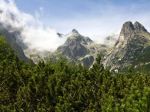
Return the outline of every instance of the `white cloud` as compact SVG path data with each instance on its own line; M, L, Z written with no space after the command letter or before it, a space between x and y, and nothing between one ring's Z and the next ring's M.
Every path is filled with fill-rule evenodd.
M17 8L17 7L14 0L0 0L0 23L1 23L7 26L11 26L12 28L13 29L11 30L18 29L21 31L21 36L24 42L27 43L27 44L30 49L54 51L58 46L64 43L65 39L61 38L60 39L57 35L57 32L53 29L48 26L44 26L42 22L39 20L39 16L37 11L37 15L34 16L27 13L25 13ZM44 10L43 9L41 6L40 11Z

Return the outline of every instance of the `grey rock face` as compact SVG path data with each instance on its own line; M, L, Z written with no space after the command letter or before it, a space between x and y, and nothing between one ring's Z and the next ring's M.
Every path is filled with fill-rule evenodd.
M89 55L85 57L81 60L83 64L83 66L90 68L89 67L93 64L94 60L94 57L90 55Z
M70 42L69 43L67 46L62 46L57 49L58 51L62 52L62 54L66 55L68 57L74 59L78 59L76 58L81 57L87 54L88 52L88 50L82 45L78 42L74 41Z
M134 24L133 26L132 22L128 22L124 23L122 28L121 31L120 36L126 36L123 38L127 39L127 37L130 37L134 32Z
M120 34L118 41L116 44L114 48L108 56L107 54L107 57L105 61L104 62L105 67L111 67L111 70L120 69L122 69L129 66L137 66L137 64L142 63L144 63L140 60L139 59L145 51L143 50L150 46L149 41L150 43L150 35L144 27L144 26L139 23L140 22L136 22L133 24L130 22L126 22L123 26L121 31ZM145 58L148 57L150 58L150 56L146 55Z
M65 44L59 47L58 48L56 52L62 54L67 57L67 58L72 60L75 61L81 62L84 66L89 67L93 64L95 58L97 53L101 52L105 52L105 46L101 47L101 45L95 44L89 37L85 37L80 34L79 33L77 30L73 29L72 32L67 35L67 39L65 43L63 43Z
M84 44L88 44L88 43L83 36L80 35L77 30L73 29L67 40L64 44L65 45L60 46L57 50L58 52L62 52L61 53L69 58L74 59L76 59L85 55L89 52L88 51L85 47Z
M147 32L147 31L144 26L140 23L136 21L134 24L134 27L137 32L142 31Z

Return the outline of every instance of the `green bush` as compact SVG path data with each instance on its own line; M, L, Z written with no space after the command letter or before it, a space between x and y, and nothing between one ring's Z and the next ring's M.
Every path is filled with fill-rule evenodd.
M96 62L93 66L93 68L89 69L85 68L80 65L71 64L64 59L61 59L55 62L53 61L49 61L45 63L41 61L36 65L31 65L20 61L6 42L3 38L0 38L0 100L0 108L1 112L34 112L32 111L41 112L96 112L150 112L150 76L149 74L133 72L127 72L123 74L119 74L110 73L109 70L104 69L103 65L100 62L101 59L99 55Z

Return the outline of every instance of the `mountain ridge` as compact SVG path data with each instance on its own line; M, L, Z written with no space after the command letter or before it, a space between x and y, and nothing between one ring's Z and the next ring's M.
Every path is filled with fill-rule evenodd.
M150 38L150 33L145 29L143 25L138 22L135 22L134 24L131 22L125 22L122 27L119 38L114 48L111 52L107 57L105 61L104 62L105 67L111 67L111 70L120 69L121 69L125 68L129 66L134 66L134 67L139 66L137 65L144 62L138 60L144 52L150 52L148 48L149 48L149 44L146 48L145 44L146 46L150 41L149 36ZM143 51L146 49L147 49L147 51ZM150 58L148 54L147 57L149 57ZM147 61L149 61L148 59ZM139 64L136 64L137 63Z
M72 31L66 35L59 33L56 34L61 38L66 38L66 40L63 45L59 46L55 52L50 52L46 51L38 52L35 50L28 51L24 50L26 54L33 54L31 57L36 64L40 59L56 58L60 56L61 55L74 62L80 63L84 66L89 68L92 67L92 66L95 61L97 54L101 54L102 58L102 63L103 63L105 67L110 67L110 70L118 70L122 68L122 69L130 66L134 66L134 68L138 68L141 65L146 65L150 63L150 34L144 26L140 23L136 21L136 22L132 23L131 21L126 21L122 26L119 36L117 35L111 35L107 37L106 38L104 42L106 44L98 44L96 43L88 37L81 35L76 29L72 29ZM17 53L19 58L24 61L28 61L29 60L25 55L23 49L26 49L26 45L20 40L19 40L18 36L20 36L19 31L20 30L9 31L9 28L5 28L1 23L0 26L0 34L5 35L6 39L11 46L16 52ZM116 36L118 36L118 40L117 41Z
M97 46L98 46L98 44L96 45L93 40L92 40L88 37L83 36L75 29L74 29L70 32L72 33L67 34L67 39L65 43L61 46L57 48L56 52L61 54L67 57L67 58L72 60L75 61L83 62L82 64L89 67L93 64L95 56L93 55L96 55L97 51L99 50Z

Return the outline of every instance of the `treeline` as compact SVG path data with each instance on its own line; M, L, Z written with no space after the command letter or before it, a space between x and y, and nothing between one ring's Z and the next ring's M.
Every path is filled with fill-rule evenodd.
M150 112L150 75L148 74L130 71L123 74L110 73L109 70L105 69L100 62L101 58L98 55L96 62L91 69L87 69L80 65L76 65L70 63L64 59L57 60L56 62L50 60L45 63L42 61L37 64L38 65L28 64L20 61L6 42L3 38L0 38L0 111L3 112Z

